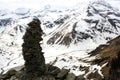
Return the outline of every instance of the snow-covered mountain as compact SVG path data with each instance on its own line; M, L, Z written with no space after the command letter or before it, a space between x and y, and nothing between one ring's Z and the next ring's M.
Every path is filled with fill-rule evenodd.
M100 44L108 40L112 39L116 36L120 34L120 22L119 17L120 19L120 13L111 6L108 4L104 2L94 2L90 4L85 8L85 11L81 13L80 11L75 13L73 14L75 15L69 15L70 19L69 20L64 22L64 17L63 20L62 20L57 21L63 23L56 29L47 36L51 36L49 37L46 43L49 44L62 44L68 46L72 43L75 44L80 42L84 40L91 39L94 41L92 42L100 43ZM79 10L78 8L77 12Z
M55 61L54 65L55 65L61 68L70 68L72 73L73 72L77 74L75 75L83 74L86 72L83 70L79 70L80 65L85 66L92 66L89 62L90 60L96 58L94 57L90 57L87 53L96 48L98 45L103 44L112 39L120 35L120 13L119 9L115 8L111 5L111 3L116 1L110 0L110 2L106 1L102 0L89 0L85 1L73 0L62 0L57 2L57 0L42 0L37 2L39 6L35 6L35 3L34 5L35 9L30 6L24 8L24 6L18 6L18 8L8 9L1 9L0 12L0 72L5 72L9 69L14 67L23 65L24 61L22 57L22 49L21 45L23 42L22 37L24 34L26 30L27 24L28 23L33 19L31 18L37 17L41 20L42 24L42 28L44 32L42 45L43 49L43 52L45 52L46 62L48 63L52 63ZM22 2L19 0L17 3ZM30 1L26 0L26 3Z

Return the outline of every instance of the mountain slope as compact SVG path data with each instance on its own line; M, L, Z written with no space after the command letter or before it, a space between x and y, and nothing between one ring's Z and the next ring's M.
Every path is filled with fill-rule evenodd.
M108 42L107 45L101 46L100 46L90 53L89 54L97 56L96 57L96 59L91 63L95 64L102 65L106 63L108 64L101 69L101 70L104 76L105 80L119 80L120 78L120 62L119 64L120 60L120 36L119 36L114 39Z

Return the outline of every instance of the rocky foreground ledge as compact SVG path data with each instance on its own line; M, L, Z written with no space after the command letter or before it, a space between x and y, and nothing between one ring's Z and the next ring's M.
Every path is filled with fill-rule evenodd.
M35 77L29 80L87 80L82 76L84 75L75 76L75 74L68 72L71 70L65 69L61 69L55 66L54 66L47 64L46 66L46 70L45 74L40 77ZM25 76L25 68L24 67L22 68L19 70L18 70L15 68L14 68L10 70L5 74L4 75L0 75L0 80L23 80L21 79L24 74ZM33 75L29 76L29 77L33 77L31 76Z

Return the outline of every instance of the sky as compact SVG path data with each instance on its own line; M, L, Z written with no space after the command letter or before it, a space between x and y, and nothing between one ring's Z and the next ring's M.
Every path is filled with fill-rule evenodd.
M14 10L18 8L24 8L37 9L35 10L39 9L43 9L46 8L53 7L57 9L58 8L65 8L74 6L82 2L96 1L94 0L0 0L0 10L9 9L10 10ZM120 9L119 3L120 5L120 0L105 0L113 6L119 9Z

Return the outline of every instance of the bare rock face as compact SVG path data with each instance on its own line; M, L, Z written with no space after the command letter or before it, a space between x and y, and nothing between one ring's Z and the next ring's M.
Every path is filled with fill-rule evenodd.
M27 78L26 77L25 80L29 80L27 79L28 78L31 80L32 77L37 76L35 77L43 75L45 71L46 67L45 66L45 60L43 55L42 48L40 46L39 42L43 40L42 39L41 37L43 32L42 31L40 27L41 21L40 23L39 19L32 19L34 20L27 25L30 27L28 27L24 36L23 35L24 42L22 46L23 48L23 55L25 62L25 72L26 70L25 74L25 78L26 76Z

